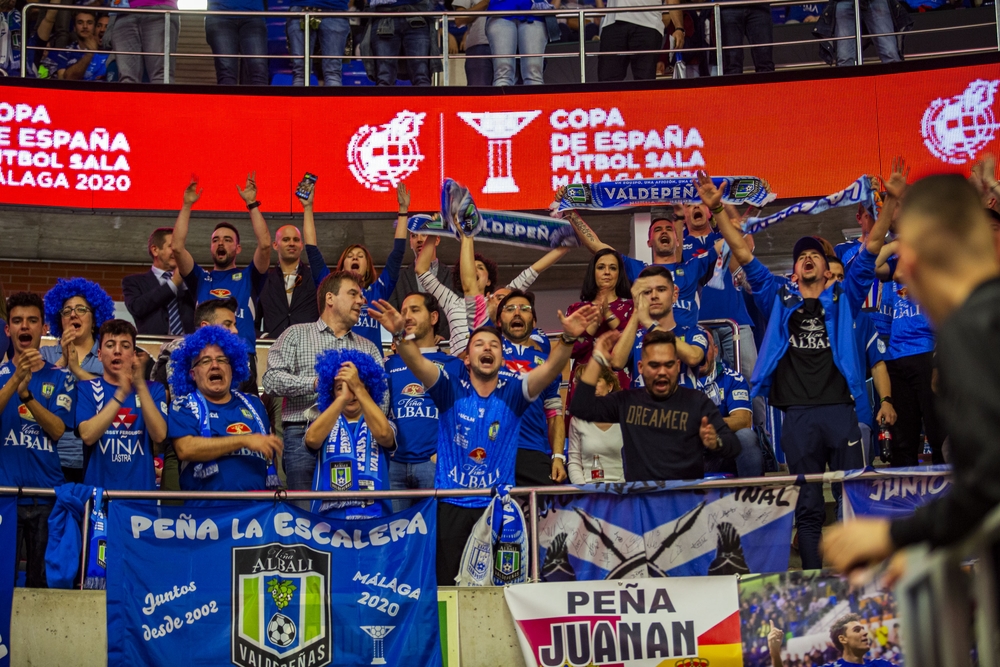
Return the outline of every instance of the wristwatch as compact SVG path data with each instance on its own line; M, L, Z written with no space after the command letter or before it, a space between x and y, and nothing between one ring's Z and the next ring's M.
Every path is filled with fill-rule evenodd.
M885 396L887 397L882 397L880 400L880 404L883 403L887 403L891 405L893 405L893 400L891 396Z
M248 204L247 205L247 209L250 210L257 208L261 205L261 201L255 201Z
M558 459L564 462L565 463L567 459L566 458L565 454L561 453L553 453L552 455L552 459Z
M564 344L568 345L572 345L579 340L579 337L568 337L565 332L560 335L560 339Z
M392 334L392 339L394 343L398 344L402 342L406 338L406 334L405 329L396 332Z

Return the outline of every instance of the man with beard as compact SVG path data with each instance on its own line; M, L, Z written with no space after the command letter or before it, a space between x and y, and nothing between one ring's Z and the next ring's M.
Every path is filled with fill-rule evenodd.
M12 361L0 364L0 382L4 383L0 389L0 486L54 488L66 482L55 445L65 431L74 426L73 411L76 395L75 376L46 362L38 351L44 326L42 298L33 293L19 292L11 295L7 301L8 318L7 333L11 341ZM23 549L27 561L26 582L27 587L46 587L45 554L48 535L48 520L53 500L42 498L19 498L16 543L19 550Z
M542 486L563 482L567 479L565 449L565 426L560 388L560 378L556 378L541 394L538 401L533 402L521 418L514 478L518 486ZM515 373L526 373L544 363L550 352L534 340L534 294L515 289L508 291L498 305L497 314L503 336L503 355L506 369Z
M658 209L659 213L655 212L649 230L648 244L652 252L652 263L648 264L637 259L622 255L623 267L630 282L635 282L646 266L657 265L670 270L677 291L674 316L678 324L687 327L696 327L699 317L701 286L710 277L718 255L714 245L683 262L681 249L674 226L665 209ZM567 218L573 226L582 244L595 254L602 249L612 247L599 239L575 210L565 211ZM557 198L563 195L561 189L557 194Z
M725 459L735 458L740 452L740 442L726 424L713 402L702 392L677 385L682 363L677 355L677 340L672 332L654 330L643 338L638 370L644 382L642 387L616 392L600 398L595 395L596 383L618 337L618 332L607 332L594 343L595 350L576 387L571 407L573 417L592 422L620 423L623 437L623 467L626 481L653 481L699 479L704 477L704 451L708 450Z
M701 198L718 218L720 230L745 272L760 311L771 314L751 381L753 397L762 396L784 412L781 446L792 474L816 474L831 470L861 469L867 464L854 400L866 401L865 382L854 333L854 322L874 277L875 261L881 249L891 219L895 201L905 187L905 176L895 171L888 183L890 196L867 242L850 265L843 285L832 279L823 243L817 237L805 236L796 242L792 255L794 270L791 280L774 275L754 257L737 226L730 221L721 202L721 194L703 171L695 178ZM812 484L802 487L795 512L803 569L822 568L819 544L826 513L821 485Z
M439 411L423 385L406 365L401 355L393 354L385 362L391 399L392 412L397 428L397 447L391 455L389 470L390 488L394 490L421 489L434 488ZM439 350L435 341L440 320L438 302L432 294L415 292L403 299L401 311L404 318L404 331L407 336L413 336L413 340L424 357L440 367L451 362L459 363L454 357ZM393 509L397 512L407 508L414 502L410 499L393 499Z
M206 271L195 262L186 245L192 208L202 193L197 180L192 180L184 193L184 201L175 224L173 234L173 250L178 268L189 289L195 294L198 303L212 299L236 298L237 308L237 328L240 336L253 352L256 344L255 311L255 285L259 284L260 276L267 272L271 253L271 242L266 222L260 211L260 202L256 200L257 192L254 171L248 175L244 190L236 186L240 196L246 204L258 245L249 269L236 267L236 258L242 251L239 232L232 223L222 222L216 225L211 238L211 252L214 265L212 270ZM256 354L250 354L251 378L256 378Z
M699 326L687 326L676 324L673 307L677 299L677 292L670 271L662 266L654 265L644 269L633 284L632 289L635 312L615 345L610 361L612 368L619 370L630 364L634 385L642 387L642 379L638 369L640 361L644 336L655 330L672 332L675 337L675 347L677 356L682 365L680 369L680 378L686 378L688 369L697 367L703 362L708 344L708 333ZM694 382L687 382L687 386L693 386Z
M135 321L137 332L143 335L167 335L180 336L194 331L193 317L195 306L194 295L186 286L179 271L173 249L173 227L160 227L153 231L147 243L147 250L152 260L151 269L146 273L127 276L121 281L125 306Z
M594 306L585 306L569 317L558 312L564 330L561 339L544 363L519 377L503 368L502 335L493 327L481 327L471 334L463 366L441 368L421 354L413 336L406 333L405 318L385 300L370 304L369 311L393 336L399 356L424 386L440 411L435 487L441 489L486 489L514 483L518 421L538 395L558 377L569 360L574 342L599 315ZM443 498L438 506L437 577L440 586L455 581L464 547L475 524L491 500L484 496Z

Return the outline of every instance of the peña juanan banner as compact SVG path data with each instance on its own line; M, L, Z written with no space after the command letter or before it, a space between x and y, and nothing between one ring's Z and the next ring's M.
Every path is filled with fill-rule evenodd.
M561 667L565 665L613 665L621 667L738 667L743 665L742 657L737 576L641 579L626 581L540 583L505 587L504 595L514 620L526 667Z
M179 507L157 507L139 503L117 501L110 503L108 540L115 544L115 558L108 563L108 666L156 665L269 667L338 665L405 664L421 667L441 665L435 571L436 507L432 498L391 516L359 521L338 521L302 511L287 503L220 504Z

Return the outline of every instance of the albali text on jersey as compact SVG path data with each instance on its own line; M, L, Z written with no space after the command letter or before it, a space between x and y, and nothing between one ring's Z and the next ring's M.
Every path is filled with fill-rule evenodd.
M427 462L437 450L439 410L425 388L397 354L389 357L385 364L389 384L391 415L397 426L397 447L392 456L393 463L417 464ZM436 349L432 351L422 351L424 356L442 369L448 364L462 364L462 361Z

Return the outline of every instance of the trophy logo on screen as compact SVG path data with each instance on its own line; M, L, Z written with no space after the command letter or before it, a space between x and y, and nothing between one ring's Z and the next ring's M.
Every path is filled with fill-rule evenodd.
M425 159L416 140L426 115L405 110L398 113L390 122L377 126L362 125L349 141L347 153L349 169L359 183L374 191L385 192L395 188L400 182L418 170L420 162Z
M518 193L519 189L513 177L512 168L511 139L542 113L540 110L519 112L460 112L456 114L488 140L489 175L482 190L483 194L506 193Z
M362 630L368 634L373 639L373 661L369 664L386 664L384 657L384 639L395 626L360 626Z
M932 101L924 113L921 122L921 133L927 148L936 157L946 163L958 165L973 161L977 153L994 139L998 127L993 110L994 97L1000 82L978 79L971 82L961 94L948 98L939 98Z

